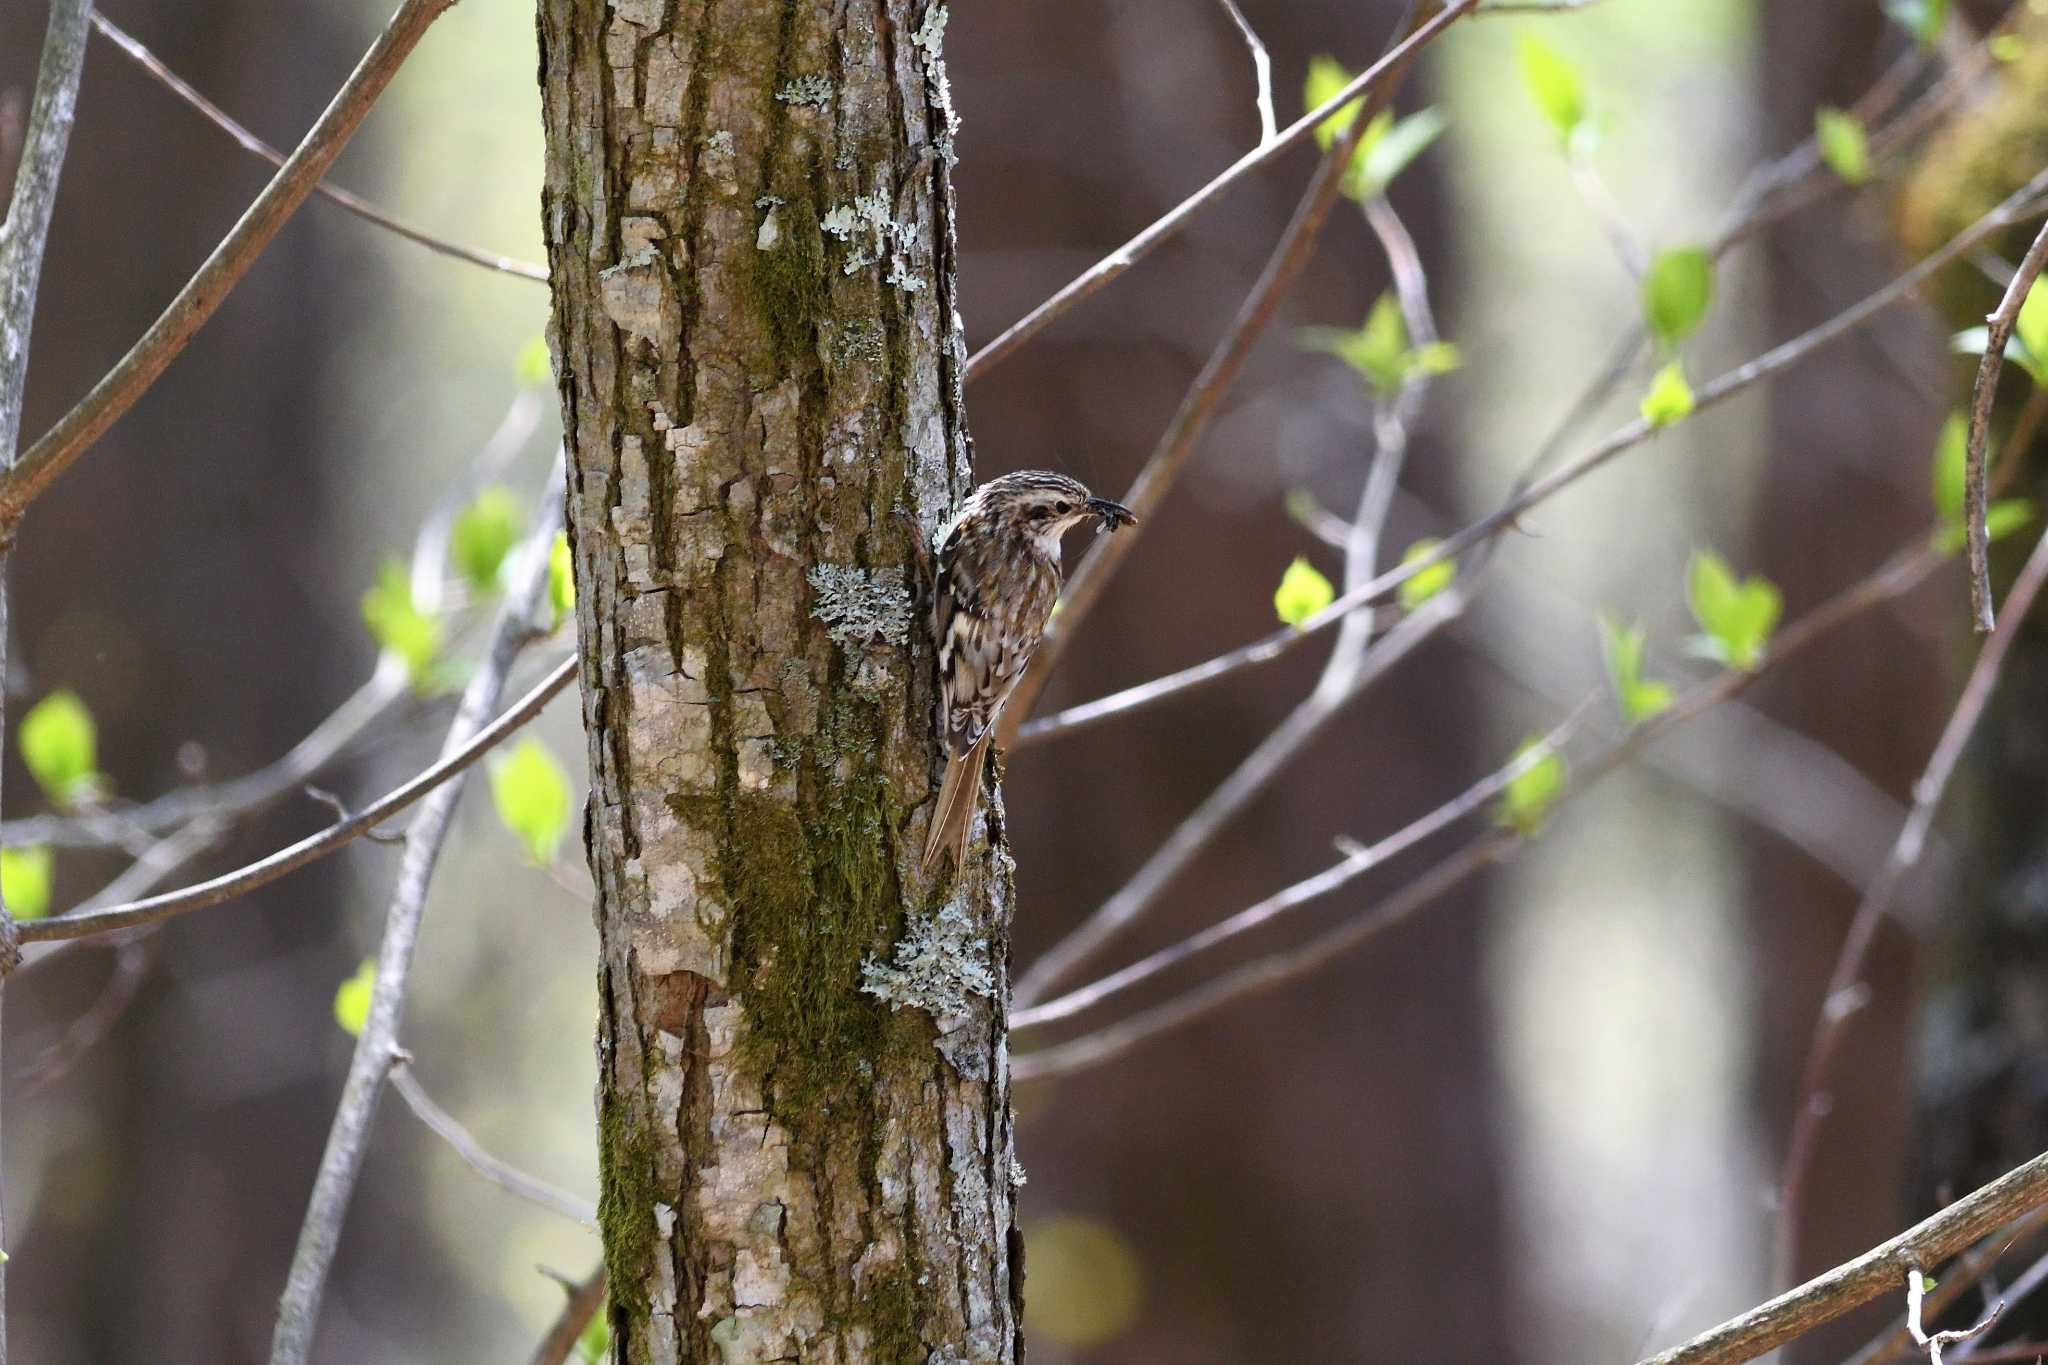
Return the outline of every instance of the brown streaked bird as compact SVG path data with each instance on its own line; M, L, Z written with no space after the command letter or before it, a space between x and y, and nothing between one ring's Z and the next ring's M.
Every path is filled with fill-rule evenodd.
M965 850L982 783L981 777L1000 713L1041 639L1062 587L1061 542L1064 533L1092 516L1106 532L1137 520L1121 503L1094 496L1076 480L1048 471L1022 471L995 478L976 489L941 536L933 578L931 626L938 666L940 731L948 748L947 764L922 861L926 872L934 870L945 852L952 852L956 870L964 866Z

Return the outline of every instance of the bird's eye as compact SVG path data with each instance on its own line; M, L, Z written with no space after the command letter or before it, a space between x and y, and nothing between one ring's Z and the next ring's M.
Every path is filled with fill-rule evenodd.
M1060 500L1055 505L1055 509L1060 515L1065 515L1071 512L1071 504L1064 500Z

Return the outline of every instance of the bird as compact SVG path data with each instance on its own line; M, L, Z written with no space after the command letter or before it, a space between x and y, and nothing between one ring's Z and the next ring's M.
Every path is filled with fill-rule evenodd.
M1001 711L1041 640L1062 588L1061 543L1065 532L1094 517L1103 533L1136 523L1137 517L1122 503L1092 495L1082 483L1056 472L1029 470L998 476L975 489L941 533L932 577L930 627L937 661L939 733L949 755L921 864L929 875L950 850L956 871L962 868L987 756Z

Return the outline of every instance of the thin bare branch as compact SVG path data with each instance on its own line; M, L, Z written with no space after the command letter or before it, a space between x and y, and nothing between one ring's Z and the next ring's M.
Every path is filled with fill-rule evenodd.
M34 98L25 131L7 216L0 224L0 467L12 467L18 446L33 317L50 222L73 124L87 41L90 0L53 0L38 68Z
M91 0L52 0L39 62L34 97L23 137L6 219L0 223L0 476L11 476L15 469L37 293L57 191L73 126L88 34ZM11 523L0 522L0 679L4 679L9 628L6 574L12 545ZM0 1365L8 1360L5 1304L6 1234L4 1182L0 1182ZM18 942L5 906L0 904L0 925L7 961L0 963L0 985L19 960ZM0 706L0 736L4 736L4 706Z
M1078 926L1054 943L1017 981L1013 995L1020 1007L1034 1004L1084 960L1147 912L1169 885L1257 794L1266 788L1348 704L1459 613L1468 595L1461 587L1438 595L1384 637L1372 638L1370 617L1354 616L1345 623L1313 690L1175 830L1118 891ZM1428 387L1428 375L1419 373L1374 408L1374 451L1345 544L1344 584L1349 587L1370 578L1379 559L1379 541L1408 449L1408 436ZM1391 207L1383 203L1366 215L1388 254L1407 327L1418 346L1436 339L1425 275L1413 242ZM1062 606L1062 619L1071 619L1072 606Z
M1172 239L1202 210L1250 173L1311 136L1315 128L1368 91L1373 91L1392 73L1403 70L1416 53L1472 8L1477 0L1455 0L1446 8L1410 34L1327 101L1237 161L1211 181L1032 310L971 356L964 375L969 382L979 377L1054 320L1116 278L1163 243ZM1361 117L1356 123L1362 128L1368 120Z
M2007 1222L2048 1202L2048 1156L2043 1154L1872 1250L1672 1349L1649 1358L1643 1365L1730 1365L1755 1358L1894 1289L1900 1274L1942 1261Z
M1536 504L1656 434L1647 422L1639 420L1626 424L1550 479L1522 481L1496 511L1456 532L1428 554L1343 593L1325 609L1301 623L1179 671L1033 721L1017 724L1037 691L1029 674L1006 710L1006 721L1017 726L1015 744L1029 745L1106 720L1212 683L1241 669L1271 662L1363 609L1381 604L1399 586L1427 566L1501 534ZM1862 327L1913 294L1931 276L2003 228L2048 208L2031 201L2048 183L2045 173L1921 262L1841 314L1702 386L1695 396L1696 410L1723 400L1798 363ZM1598 379L1574 407L1560 431L1569 429L1614 387L1641 347L1639 328L1625 342ZM1549 464L1550 442L1531 467Z
M1256 90L1255 101L1261 129L1260 146L1270 143L1279 135L1273 94L1272 64L1268 51L1235 0L1219 0L1248 49L1254 69Z
M1967 254L1977 243L2023 219L2035 196L2048 186L2048 171L2044 171L2004 202L1908 270L1841 313L1699 387L1695 393L1695 414L1807 359L1908 298L1947 264ZM1489 514L1451 534L1432 550L1385 572L1369 582L1340 595L1321 612L1303 622L1296 633L1311 634L1340 623L1355 607L1380 601L1430 565L1450 559L1513 525L1524 513L1657 434L1646 420L1639 418L1628 423L1554 473L1534 481Z
M104 15L96 12L92 21L99 33L146 73L230 137L246 151L280 168L287 161L284 154L243 126L170 69L152 51ZM437 253L507 275L546 284L548 276L544 267L457 243L403 222L360 196L322 181L313 187L313 192L365 221Z
M2014 272L1997 307L1988 315L1985 347L1973 388L1966 457L1965 494L1966 537L1974 624L1979 632L1992 631L1995 625L1988 557L1986 456L1990 422L2005 351L2021 309L2048 256L2048 223L2044 223Z
M174 791L139 805L25 817L0 823L0 842L13 846L44 844L61 847L121 846L137 832L157 838L204 816L239 816L295 792L408 690L403 667L381 667L286 753L263 768L229 781Z
M574 657L563 660L511 708L423 772L358 810L349 820L341 821L242 868L178 891L98 910L27 922L19 926L20 940L27 943L83 938L156 922L231 900L338 850L472 766L499 743L529 722L577 676Z
M391 1084L419 1120L446 1143L477 1174L515 1196L595 1230L597 1211L593 1203L518 1169L487 1151L468 1129L435 1102L420 1083L411 1066L409 1056L403 1055L390 1071Z
M1349 127L1329 147L1265 267L1193 382L1123 501L1138 514L1140 524L1115 537L1099 537L1063 589L1060 611L1047 628L1031 662L1005 706L999 724L998 744L1007 747L1104 587L1136 542L1134 536L1173 485L1260 337L1312 253L1356 151L1378 110L1392 97L1408 67L1393 55L1418 51L1414 38L1468 10L1475 0L1454 0L1373 67L1388 71L1388 81L1375 88ZM1437 1L1415 0L1409 23Z
M293 154L167 308L113 369L0 479L0 532L17 524L28 505L125 412L149 388L208 319L322 177L424 32L454 0L402 0L398 10Z
M2008 595L2006 616L1983 646L1929 760L1913 789L1914 801L1883 866L1864 893L1829 977L1804 1064L1781 1176L1776 1248L1779 1283L1796 1275L1797 1241L1807 1179L1826 1113L1831 1106L1833 1065L1849 1022L1868 987L1862 980L1871 946L1905 876L1919 860L1936 813L1957 765L1995 690L2007 653L2048 573L2048 533L2039 540Z
M105 1038L133 1002L152 963L148 940L158 926L146 926L109 938L115 958L113 969L93 1005L69 1024L62 1036L44 1051L22 1075L24 1094L33 1095L55 1083L88 1051ZM227 827L226 820L203 816L156 841L86 905L113 904L145 893L212 846ZM34 957L24 954L23 971L65 944L48 944Z
M562 1365L569 1360L586 1325L603 1307L606 1289L605 1265L601 1264L582 1282L565 1284L568 1298L556 1320L531 1357L530 1365Z
M1938 1315L1976 1285L2010 1250L2025 1244L2048 1228L2048 1205L2035 1210L1985 1238L1972 1248L1924 1295L1923 1314ZM1902 1315L1893 1328L1873 1339L1845 1361L1843 1365L1874 1365L1913 1353L1913 1344L1907 1323ZM2043 1267L2043 1261L2037 1261L2026 1276ZM1958 1359L1969 1354L1967 1348L1958 1353Z
M1921 1319L1922 1301L1927 1280L1917 1268L1906 1270L1907 1325L1911 1337L1927 1354L1930 1365L1942 1365L1944 1351L1947 1347L1973 1341L1988 1332L2002 1314L2006 1306L2003 1301L1997 1302L1983 1319L1969 1328L1940 1331L1929 1334L1923 1328Z
M1059 1075L1101 1064L1152 1038L1200 1018L1228 1004L1308 974L1413 915L1473 875L1514 853L1526 838L1509 829L1495 829L1479 836L1373 907L1298 946L1258 958L1174 998L1077 1039L1016 1057L1012 1075L1020 1081ZM1924 580L1943 560L1925 539L1781 630L1758 671L1726 671L1679 698L1671 707L1593 757L1572 774L1553 804L1553 810L1576 798L1635 757L1657 737L1742 693L1764 674L1861 613L1901 595Z
M1207 953L1341 887L1471 815L1501 793L1508 784L1552 752L1561 751L1586 710L1583 704L1541 743L1467 787L1463 792L1369 846L1345 838L1338 843L1347 856L1329 869L1290 886L1243 911L1102 978L1039 1005L1013 1011L1009 1020L1013 1031L1050 1023L1089 1010L1152 978Z
M402 1058L396 1043L414 946L429 889L463 784L453 780L435 790L412 821L380 943L370 1003L310 1197L280 1305L270 1358L271 1365L303 1365L310 1353L321 1300L386 1078ZM549 553L562 515L558 471L543 499L539 525L524 547L496 621L487 653L466 688L443 747L444 763L463 753L489 728L484 720L497 705L517 656L543 631L535 624L546 603Z

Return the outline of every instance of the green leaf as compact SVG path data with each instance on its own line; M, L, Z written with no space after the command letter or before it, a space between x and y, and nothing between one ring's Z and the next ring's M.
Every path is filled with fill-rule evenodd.
M1924 45L1931 45L1938 36L1949 5L1949 0L1884 0L1883 9L1887 15Z
M444 642L440 620L421 611L413 601L410 577L404 564L394 558L382 565L377 582L362 598L362 615L371 634L383 650L399 657L407 667L408 677L416 691L429 691L436 683L436 663Z
M1669 683L1644 679L1641 672L1647 633L1639 626L1624 627L1615 619L1603 613L1599 621L1606 669L1623 717L1632 725L1651 718L1668 708L1675 698L1675 690Z
M1558 133L1560 140L1568 144L1586 117L1587 110L1583 83L1577 68L1557 51L1532 32L1525 32L1518 36L1518 62L1524 86L1544 117Z
M1454 558L1445 558L1417 571L1414 576L1400 583L1396 590L1399 603L1405 610L1414 611L1447 588L1456 580L1458 566ZM1443 542L1437 538L1425 538L1414 543L1402 554L1401 563L1405 566L1433 553Z
M575 595L572 558L566 532L558 532L551 548L548 566L548 596L552 611L551 629L558 628L562 620L574 609Z
M1561 755L1549 750L1542 737L1531 737L1518 747L1511 761L1540 750L1543 755L1507 783L1496 812L1495 821L1526 836L1537 834L1564 788L1567 771L1565 762Z
M1396 177L1404 170L1443 133L1448 123L1446 117L1434 108L1426 108L1395 121L1386 112L1373 121L1361 142L1352 166L1347 174L1345 192L1354 198L1363 201L1381 196Z
M1695 405L1694 395L1686 379L1681 361L1674 359L1659 369L1640 405L1641 414L1653 427L1660 428L1676 423L1693 413Z
M338 1025L350 1035L359 1037L367 1022L375 984L376 966L374 959L365 958L352 975L341 982L336 991L332 1005L334 1017Z
M1993 35L1986 43L1987 52L1995 60L2001 63L2010 63L2016 61L2025 53L2025 41L2017 34L2011 33Z
M518 501L509 489L494 484L482 490L472 502L460 512L451 530L450 555L463 577L478 591L491 591L496 585L500 569L523 529L523 515Z
M2042 358L2031 351L2016 330L2008 339L2005 349L2005 361L2021 368L2037 386L2048 387L2048 365L2044 365ZM1982 356L1988 343L1988 327L1978 326L1958 332L1951 339L1951 351ZM2033 292L2030 288L2029 303L2033 298Z
M1393 395L1414 376L1445 374L1459 367L1462 358L1455 344L1441 341L1411 349L1406 323L1399 302L1392 293L1383 293L1376 301L1364 325L1355 331L1330 328L1304 328L1295 335L1298 346L1332 354L1351 366L1374 392L1384 397Z
M2029 525L2035 518L2037 510L2033 501L2027 498L2015 498L1994 501L1986 508L1986 527L1988 539L1995 542Z
M1824 106L1816 111L1815 127L1817 146L1824 161L1844 183L1859 186L1870 178L1871 171L1867 135L1863 124L1854 114L1837 108Z
M1305 112L1311 112L1335 97L1352 78L1342 64L1328 54L1318 54L1310 59L1304 91ZM1357 116L1363 101L1362 96L1347 103L1316 127L1314 135L1318 147L1326 151L1347 131Z
M516 363L519 382L527 386L541 388L551 387L554 382L551 354L544 336L536 335L528 340L521 348Z
M611 1338L607 1300L602 1303L579 1335L576 1347L582 1365L604 1365L609 1358Z
M19 747L30 773L51 801L64 806L93 796L101 785L96 756L96 726L86 706L75 693L64 689L48 695L27 712L20 727Z
M1288 567L1274 595L1274 606L1279 619L1289 625L1298 626L1331 604L1336 595L1330 580L1312 566L1305 557L1297 557Z
M1449 373L1459 368L1462 363L1461 353L1455 343L1438 341L1410 351L1406 368L1410 374L1437 375Z
M1704 633L1704 653L1731 668L1750 672L1758 667L1782 611L1782 593L1767 579L1754 575L1738 584L1726 561L1711 550L1698 550L1692 555L1687 574L1687 603Z
M1383 293L1375 302L1364 325L1355 331L1327 328L1304 328L1297 336L1298 344L1334 355L1353 368L1371 388L1384 395L1398 390L1406 376L1406 358L1409 354L1407 328L1397 300L1392 293Z
M1937 517L1944 523L1961 524L1964 515L1968 430L1968 420L1964 413L1957 411L1947 417L1937 441L1932 466L1932 498Z
M493 802L502 823L523 842L529 859L539 866L552 864L570 824L573 796L568 775L543 743L529 736L490 764L490 782Z
M1693 333L1706 316L1712 300L1715 270L1710 254L1699 246L1684 246L1657 252L1651 260L1642 285L1643 314L1654 338L1669 348Z
M38 920L48 913L51 897L54 868L54 852L46 845L0 848L0 901L15 920Z
M2030 287L2016 317L2014 333L2031 358L2048 357L2048 283L2037 277ZM2038 372L2030 371L2039 380Z

